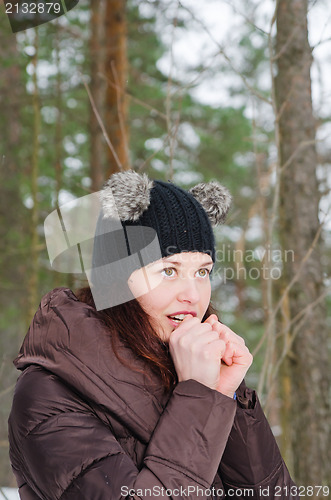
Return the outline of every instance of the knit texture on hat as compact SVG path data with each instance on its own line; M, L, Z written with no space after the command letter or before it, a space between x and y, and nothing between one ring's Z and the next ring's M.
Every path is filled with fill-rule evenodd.
M209 254L214 261L215 257L215 244L213 232L209 218L199 202L188 192L169 182L158 181L154 181L153 186L150 192L150 202L149 206L140 217L138 221L126 221L123 223L127 226L137 225L146 226L154 228L158 236L162 257L167 256L185 251L195 251Z

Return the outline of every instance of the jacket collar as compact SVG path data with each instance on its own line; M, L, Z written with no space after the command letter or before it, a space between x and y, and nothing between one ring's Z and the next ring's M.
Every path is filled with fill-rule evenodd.
M27 333L18 356L14 361L16 368L22 371L31 364L38 365L56 375L92 405L102 409L105 414L117 419L141 441L147 443L171 394L164 394L160 381L147 367L145 362L137 358L133 352L122 344L118 345L119 353L129 366L126 366L117 359L112 349L108 331L103 323L97 316L95 309L79 301L69 288L58 288L44 296Z

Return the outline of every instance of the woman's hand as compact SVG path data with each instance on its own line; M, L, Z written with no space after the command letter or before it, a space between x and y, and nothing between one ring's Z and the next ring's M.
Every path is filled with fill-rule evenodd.
M175 367L179 381L193 379L213 389L218 390L220 383L221 360L226 352L226 345L225 340L221 339L217 328L214 326L215 322L211 320L201 323L199 319L191 315L187 315L180 325L172 332L169 342L170 351Z
M225 325L219 322L217 317L214 313L204 322L211 326L213 331L218 333L220 339L223 340L226 346L225 350L222 356L222 361L220 369L220 373L219 382L216 390L230 397L233 397L236 390L242 381L253 361L253 356L245 345L244 340Z
M174 330L170 337L169 343L170 351L175 367L179 381L193 379L232 398L236 390L242 381L253 360L252 356L245 344L243 339L226 326L219 322L216 315L212 315L202 324L198 318L188 315L183 321L181 325Z

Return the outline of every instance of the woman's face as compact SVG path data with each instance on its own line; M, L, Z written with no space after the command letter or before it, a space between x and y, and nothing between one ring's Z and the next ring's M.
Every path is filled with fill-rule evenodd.
M202 320L210 301L211 287L209 274L213 266L213 261L208 254L196 252L183 252L166 257L133 272L130 277L128 283L131 291L143 308L151 317L153 326L162 340L168 340L173 330L179 326L186 315L190 313Z

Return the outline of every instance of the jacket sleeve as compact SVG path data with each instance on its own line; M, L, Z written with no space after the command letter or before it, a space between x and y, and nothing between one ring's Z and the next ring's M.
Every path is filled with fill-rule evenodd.
M22 385L15 396L9 424L11 455L13 470L18 470L29 486L21 482L20 492L22 500L38 498L45 500L116 500L133 497L145 500L163 496L169 500L187 496L191 499L205 500L209 495L204 493L212 484L232 426L236 409L236 402L192 380L179 382L157 424L146 451L142 469L138 470L131 458L125 453L107 425L98 418L88 406L80 405L78 396L51 374L42 378L35 373L34 378L29 378L29 384L39 396L38 413L30 411L29 387ZM64 410L59 413L56 405L59 399ZM22 422L32 427L22 432Z
M146 451L143 468L138 471L131 459L121 450L118 444L114 445L111 455L86 469L84 473L73 481L61 500L102 500L131 498L148 500L160 497L169 500L187 497L191 499L205 499L210 497L209 490L216 474L218 465L226 444L233 422L235 407L232 400L192 380L178 384L164 412L161 417Z
M244 498L248 496L257 500L262 499L286 499L291 500L298 499L297 488L291 478L287 468L282 458L269 424L265 416L255 391L246 387L243 381L237 392L237 408L233 426L221 461L219 470L223 483L225 491L229 492L237 498Z

